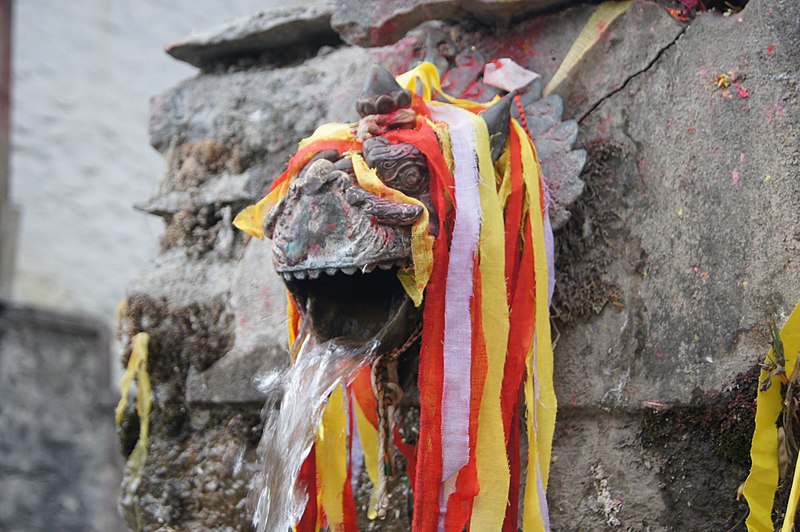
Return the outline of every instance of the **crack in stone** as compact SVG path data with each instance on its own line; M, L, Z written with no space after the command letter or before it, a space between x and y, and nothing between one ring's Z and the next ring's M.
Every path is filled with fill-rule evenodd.
M672 41L658 51L653 59L642 69L629 76L617 89L613 90L598 100L589 110L582 114L578 121L579 125L604 102L611 97L624 90L633 79L648 71L656 64L666 51L673 47L684 33L685 33L689 26L687 23L680 31Z

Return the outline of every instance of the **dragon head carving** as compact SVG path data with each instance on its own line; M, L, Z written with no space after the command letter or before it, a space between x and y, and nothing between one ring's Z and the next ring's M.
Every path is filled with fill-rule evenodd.
M360 144L360 157L385 186L413 199L414 203L398 202L368 190L359 183L350 154L331 149L318 152L292 180L285 195L269 212L262 230L271 240L276 271L281 274L301 314L306 317L315 335L324 340L341 337L360 342L377 339L383 344L380 350L387 351L402 343L420 320L421 312L411 304L397 276L398 270L412 270L412 227L427 212L427 233L434 238L440 234L439 220L431 199L428 159L415 145L388 139L385 134L394 130L414 128L418 117L410 90L402 88L387 70L374 65L355 104L360 120L353 128L354 137ZM492 157L496 161L507 141L512 99L519 96L513 91L481 113L489 131ZM563 128L575 129L570 122L560 123L560 116L545 117L554 122L549 130L558 132L556 141L563 145L547 151L556 155L549 167L564 169L562 161L576 159L570 147L575 138L563 134ZM539 99L531 105L534 123L552 108L560 115L560 106ZM575 181L584 161L579 152L577 162L564 170ZM533 99L530 93L522 96L529 105ZM552 180L562 176L544 176Z
M403 316L394 341L387 338L386 324L397 318L400 310L411 311L411 306L403 304L406 297L396 278L397 269L410 267L411 249L410 225L422 214L422 206L397 203L378 197L357 184L349 159L332 160L340 155L325 154L330 158L321 157L310 163L292 183L286 197L271 210L265 224L265 234L272 239L274 263L302 312L309 317L308 321L316 336L322 339L341 337L363 342L375 337L380 331L384 343L400 341L407 317Z
M547 310L553 253L548 206L559 205L547 196L549 184L576 183L586 155L571 151L578 125L560 120L560 100L540 100L522 110L538 96L538 76L515 65L516 73L499 80L509 91L486 105L445 95L433 63L426 62L401 79L407 87L422 86L422 98L401 86L385 69L373 67L356 105L360 120L355 124L328 124L306 140L268 196L239 215L249 233L271 238L275 270L282 275L291 297L289 316L295 346L303 346L309 332L319 342L371 354L369 381L373 393L359 395L364 402L375 401L377 443L382 452L374 497L377 516L385 515L388 503L386 474L392 475L394 412L404 394L400 380L414 375L414 357L404 357L402 363L411 362L410 372L398 371L402 355L420 339L419 374L440 376L420 382L420 410L429 413L441 407L442 425L453 429L441 436L441 445L457 450L465 461L464 434L478 410L460 418L455 414L462 404L472 404L472 356L485 350L486 368L475 368L477 376L491 364L505 384L506 361L516 370L507 387L516 398L527 357L526 341L534 341L534 325L544 344L549 344L548 320L510 320L510 305L515 302L529 316ZM432 484L455 476L458 464L451 461L430 474L418 470ZM538 162L532 131L539 133L543 141ZM512 121L512 102L516 103L523 126ZM433 103L431 86L449 103ZM420 438L432 445L433 438L420 426ZM512 423L507 405L502 413L503 423ZM465 83L467 74L455 72L452 79ZM544 406L554 412L554 394Z
M419 317L419 313L409 301L397 277L398 269L412 269L412 248L411 227L427 209L429 222L427 230L434 238L440 230L430 197L430 178L427 159L413 144L393 143L380 135L385 132L414 126L417 113L410 108L412 100L410 92L401 88L387 71L377 66L372 69L357 103L357 109L361 118L356 135L362 142L362 158L384 185L416 200L418 204L402 203L378 196L359 184L350 158L335 150L326 150L315 155L292 182L285 197L272 208L265 221L263 233L272 240L274 263L303 314L311 318L309 323L318 338L344 337L361 342L371 339L381 340L382 350L388 350L403 342Z

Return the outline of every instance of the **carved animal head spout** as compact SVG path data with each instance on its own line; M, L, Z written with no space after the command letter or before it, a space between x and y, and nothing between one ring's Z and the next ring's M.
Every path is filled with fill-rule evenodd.
M380 198L356 184L349 159L332 160L320 158L309 164L292 183L286 197L272 209L265 223L266 235L272 239L275 266L318 337L324 340L342 336L362 343L374 338L385 344L401 343L404 338L394 339L395 332L385 328L397 318L403 321L412 317L398 317L400 310L411 310L404 302L407 298L396 276L397 268L410 266L411 248L410 227L422 213L422 208L417 205L397 203Z
M420 310L413 307L397 277L398 268L412 268L412 226L424 213L420 204L396 202L374 194L359 184L352 159L335 150L327 150L317 154L292 181L284 198L269 212L263 231L272 240L275 265L315 335L324 340L341 336L362 343L376 338L382 343L381 350L389 350L404 342L419 320ZM428 162L424 154L412 144L391 141L383 135L392 130L415 127L417 118L409 91L401 88L388 71L374 66L356 103L360 117L356 137L363 142L360 155L385 186L416 200L428 210L428 233L435 237L440 233L438 218L432 206ZM500 153L508 130L509 106L504 102L484 117L490 128L493 152Z

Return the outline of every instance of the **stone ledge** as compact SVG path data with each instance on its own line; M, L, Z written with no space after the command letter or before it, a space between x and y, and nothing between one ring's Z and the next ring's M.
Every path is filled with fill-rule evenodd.
M337 8L331 21L332 26L347 43L366 47L393 44L404 36L408 31L424 22L432 20L461 20L472 17L489 24L507 25L512 21L574 2L567 0L403 0L387 2L365 3L359 0L337 0Z
M307 48L310 43L318 43L319 45L334 44L339 41L337 34L331 28L330 23L333 12L333 6L328 4L314 6L277 9L235 19L215 28L194 33L183 39L167 45L165 51L174 58L200 68L205 67L216 62L228 62L244 56L255 56L267 51L285 49L297 46Z

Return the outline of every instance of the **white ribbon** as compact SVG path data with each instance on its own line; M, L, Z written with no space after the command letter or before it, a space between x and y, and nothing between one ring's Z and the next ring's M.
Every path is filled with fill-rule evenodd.
M432 118L448 124L454 164L455 197L456 209L446 283L442 413L442 460L443 466L440 508L440 528L442 527L448 496L453 493L458 472L466 465L469 459L469 433L471 385L472 329L470 306L473 293L473 268L480 235L481 213L478 185L479 175L476 149L475 115L465 110L450 106L431 105Z

